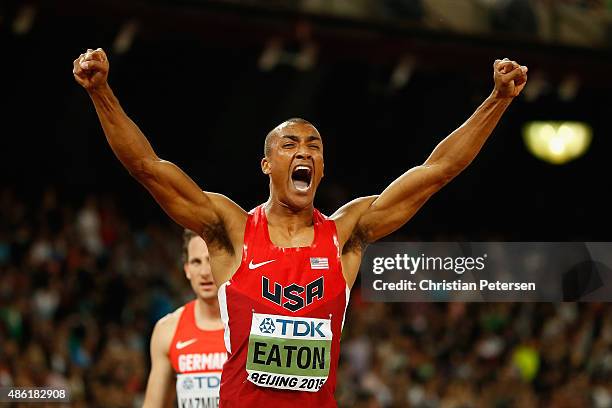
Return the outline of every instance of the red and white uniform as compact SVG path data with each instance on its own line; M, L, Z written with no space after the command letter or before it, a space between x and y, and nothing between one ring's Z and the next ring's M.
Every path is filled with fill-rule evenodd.
M176 381L177 401L179 407L217 407L219 403L219 390L222 369L227 357L224 343L223 330L202 330L197 327L195 317L195 308L196 300L186 304L182 312L171 343L169 353L170 361L177 375Z
M341 334L349 293L341 268L341 256L335 223L315 209L313 214L314 240L310 247L286 248L276 247L270 240L264 207L262 205L250 211L245 230L242 262L232 278L219 288L219 299L222 319L225 327L225 343L229 356L223 372L220 395L222 408L241 407L336 407L334 395Z

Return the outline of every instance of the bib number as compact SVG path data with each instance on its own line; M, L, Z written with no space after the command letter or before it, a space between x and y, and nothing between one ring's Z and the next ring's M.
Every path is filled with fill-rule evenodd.
M177 374L176 382L177 402L179 408L186 407L217 408L219 405L219 391L221 376L219 371L214 373L203 373Z
M246 370L248 374L248 380L259 386L300 391L315 392L319 390L328 378L331 359L331 343L332 337L331 320L312 318L253 313L248 349Z

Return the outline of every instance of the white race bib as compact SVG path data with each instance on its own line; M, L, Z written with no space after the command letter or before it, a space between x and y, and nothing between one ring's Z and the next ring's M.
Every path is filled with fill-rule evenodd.
M330 319L324 319L253 313L247 356L246 368L248 375L248 380L259 386L300 391L315 392L319 390L328 378L331 361L331 347L332 335Z
M221 372L214 372L212 373L199 373L177 374L176 382L177 402L179 408L217 408L219 404L219 392L221 377Z

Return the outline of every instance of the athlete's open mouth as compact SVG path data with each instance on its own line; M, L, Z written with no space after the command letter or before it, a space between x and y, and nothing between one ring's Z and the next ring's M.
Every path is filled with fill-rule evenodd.
M307 191L310 186L312 178L312 170L310 167L302 165L297 165L293 170L291 177L294 186L297 190L302 191Z

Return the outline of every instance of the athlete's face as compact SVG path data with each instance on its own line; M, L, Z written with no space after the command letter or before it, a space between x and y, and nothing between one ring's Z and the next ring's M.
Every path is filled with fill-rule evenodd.
M275 136L271 143L269 157L265 157L262 161L262 169L264 173L269 175L271 180L271 187L278 198L284 203L295 209L301 209L312 205L315 193L323 174L324 165L322 140L316 128L310 124L298 123L285 123L275 129Z
M193 290L199 298L206 300L217 298L217 288L213 281L210 263L210 258L207 246L204 240L200 236L191 238L187 248L188 257L187 261L184 265L184 269L187 277L190 281Z

